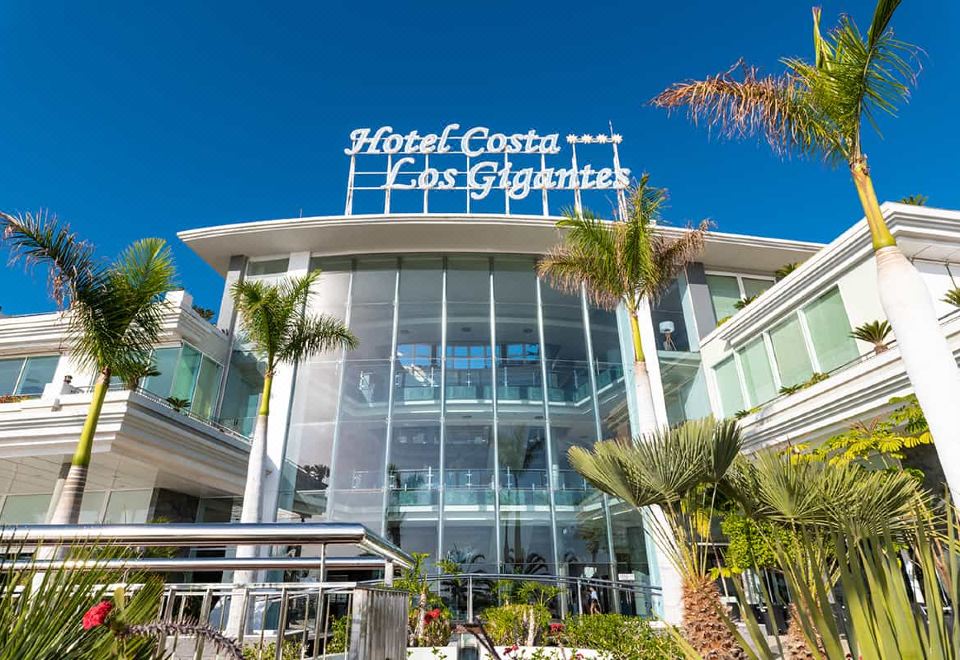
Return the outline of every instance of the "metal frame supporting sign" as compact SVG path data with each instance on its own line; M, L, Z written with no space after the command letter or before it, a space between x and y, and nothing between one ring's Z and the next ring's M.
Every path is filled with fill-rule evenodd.
M554 163L562 152L560 135L556 133L542 135L531 129L524 133L499 133L481 125L462 130L460 124L450 123L439 133L397 132L390 126L356 129L350 133L351 145L343 151L350 159L345 215L352 215L355 191L376 191L383 194L383 214L391 214L391 192L396 191L422 191L422 213L430 213L430 191L463 191L466 213L471 213L471 202L487 199L494 191L503 192L504 214L510 214L510 201L524 199L536 191L540 192L543 216L550 216L550 191L573 191L575 212L582 212L581 192L588 190L612 191L616 193L618 210L623 215L626 207L625 192L630 183L630 170L620 166L619 149L622 137L612 131L600 134L566 135L565 142L570 148L570 165ZM576 146L587 144L610 145L612 158L611 165L597 168L589 163L580 166Z

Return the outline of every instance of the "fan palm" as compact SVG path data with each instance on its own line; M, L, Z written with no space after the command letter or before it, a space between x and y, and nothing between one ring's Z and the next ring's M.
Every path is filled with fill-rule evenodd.
M651 186L645 173L631 192L626 216L616 222L605 221L588 211L578 214L569 213L557 225L567 231L563 241L538 262L538 272L561 290L578 295L583 288L593 304L612 310L622 304L629 315L634 353L634 370L640 433L654 431L658 427L638 316L644 301L654 298L666 289L691 260L702 250L705 235L709 225L706 221L675 239L669 239L655 229L668 196L665 189Z
M233 284L232 295L239 314L243 339L264 363L263 388L250 453L240 522L260 522L272 512L264 510L263 487L266 465L266 448L272 384L278 366L282 363L295 364L315 354L337 348L355 348L359 342L340 320L328 315L312 315L308 311L312 285L319 279L320 271L316 270L301 277L295 277L272 283L261 280L247 280Z
M29 267L39 263L47 268L51 294L59 307L67 309L67 340L73 362L81 369L89 369L97 374L91 401L75 452L50 522L54 524L77 524L97 426L111 377L129 381L138 379L150 364L151 353L163 330L164 295L172 286L174 267L169 247L162 239L150 238L135 241L114 262L107 264L95 259L92 246L81 240L64 225L41 214L16 216L0 213L0 226L13 260L23 262Z
M813 9L814 56L812 63L796 58L784 58L786 72L778 76L760 76L755 68L744 66L701 80L676 83L654 98L652 104L667 109L686 108L692 121L706 123L725 136L737 138L760 134L776 152L818 156L831 163L846 162L866 217L874 249L881 303L897 338L906 371L930 424L947 482L954 489L960 488L960 427L954 405L960 398L960 373L939 326L930 294L919 274L898 247L885 222L875 191L862 140L864 122L876 128L879 114L894 115L898 103L906 100L916 77L918 48L897 39L889 25L900 0L878 0L870 26L864 35L851 18L842 16L838 26L824 36L820 29L820 9Z
M723 619L719 592L709 573L708 557L710 528L720 485L741 448L741 436L735 422L704 419L638 437L635 441L611 440L598 442L592 450L574 446L568 453L571 465L598 489L639 509L656 505L663 511L663 516L651 516L650 527L655 541L677 571L682 581L683 623L687 639L696 651L705 657L737 658L746 656Z

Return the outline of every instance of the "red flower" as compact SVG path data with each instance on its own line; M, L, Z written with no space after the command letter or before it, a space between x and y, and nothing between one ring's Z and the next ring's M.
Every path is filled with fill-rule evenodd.
M105 600L91 607L84 615L82 621L82 626L84 630L88 630L104 624L113 607L111 602Z
M441 611L438 607L434 609L424 613L424 620L425 624L429 624L441 617Z
M556 634L564 630L564 624L560 623L550 623L549 629L551 634Z

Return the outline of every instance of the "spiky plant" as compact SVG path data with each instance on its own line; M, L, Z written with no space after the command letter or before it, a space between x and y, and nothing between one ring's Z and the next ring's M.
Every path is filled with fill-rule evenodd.
M952 305L956 307L960 307L960 287L947 291L942 300L947 303Z
M87 369L97 374L90 406L58 501L50 522L56 524L77 524L97 426L111 377L126 381L139 378L150 361L153 346L161 337L166 306L164 295L172 287L174 274L173 260L168 245L158 237L135 241L111 264L95 259L93 247L80 239L65 225L42 214L15 216L0 212L0 229L13 261L21 261L28 267L39 264L47 268L51 296L61 309L66 309L67 341L73 362L81 369Z
M884 320L877 320L865 323L855 328L850 334L851 337L873 345L875 354L879 354L888 350L888 338L892 330L888 321Z
M572 467L598 489L639 509L657 505L663 511L663 517L651 516L651 531L655 541L680 575L682 582L683 616L684 635L691 646L705 658L739 658L747 656L734 634L723 620L719 591L710 575L708 563L709 534L720 485L741 447L740 431L734 422L705 419L635 438L598 442L591 450L575 446L567 453Z
M800 262L791 262L777 269L774 273L775 280L779 281L785 278L800 266Z
M736 310L741 310L747 307L747 306L758 298L760 294L755 294L748 296L746 296L736 301L733 305Z
M897 201L900 203L910 205L920 206L924 206L927 204L928 198L926 195L918 194L913 194L902 198Z
M783 74L761 76L755 68L740 64L720 75L674 84L653 99L653 105L670 110L684 108L692 122L708 124L714 132L729 138L760 136L779 154L800 154L847 165L864 212L875 254L880 301L896 336L906 371L930 424L946 479L954 490L960 487L960 419L956 403L960 398L960 372L940 327L930 294L919 273L902 253L888 227L876 195L862 140L864 124L876 128L879 115L894 115L899 104L907 100L918 70L919 48L895 38L890 22L901 0L877 0L870 27L863 33L851 17L841 16L838 25L824 35L820 29L820 8L813 9L813 61L785 57Z
M568 213L557 225L565 231L563 242L548 252L538 263L538 272L557 288L578 295L583 288L591 302L606 309L615 309L622 304L628 313L632 331L635 383L639 413L639 431L644 433L657 429L657 422L638 315L644 301L654 299L665 290L685 267L702 249L709 222L705 221L676 238L667 238L656 226L662 222L661 211L667 200L667 191L649 184L649 175L644 174L631 191L626 216L614 222L604 220L590 212Z

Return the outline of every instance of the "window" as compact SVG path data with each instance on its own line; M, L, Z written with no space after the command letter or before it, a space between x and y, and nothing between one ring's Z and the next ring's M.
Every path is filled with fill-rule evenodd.
M738 311L734 305L743 298L751 298L760 294L774 284L774 280L771 278L744 276L732 274L707 274L706 279L717 321L721 320L733 315Z
M856 358L858 353L855 341L850 335L851 328L838 287L834 287L802 310L808 326L814 350L821 372L829 372Z
M747 392L751 405L756 406L773 398L777 392L763 337L754 340L739 353Z
M44 386L52 381L59 361L59 355L6 359L0 360L0 396L14 395L19 396L37 396L43 393Z
M769 333L781 382L785 386L793 386L807 381L813 373L813 369L806 347L799 321L797 315L792 315Z
M717 321L731 316L737 311L733 305L741 298L741 292L736 276L706 275L706 279Z
M734 357L731 356L714 367L715 375L721 402L721 412L724 417L729 417L745 407Z
M284 273L288 270L289 260L288 256L283 258L254 261L250 261L247 266L246 274L251 277L275 275Z
M188 401L190 411L208 419L212 414L220 384L222 366L187 343L180 346L154 349L153 365L158 373L144 379L141 385L144 389L162 398L174 398Z

